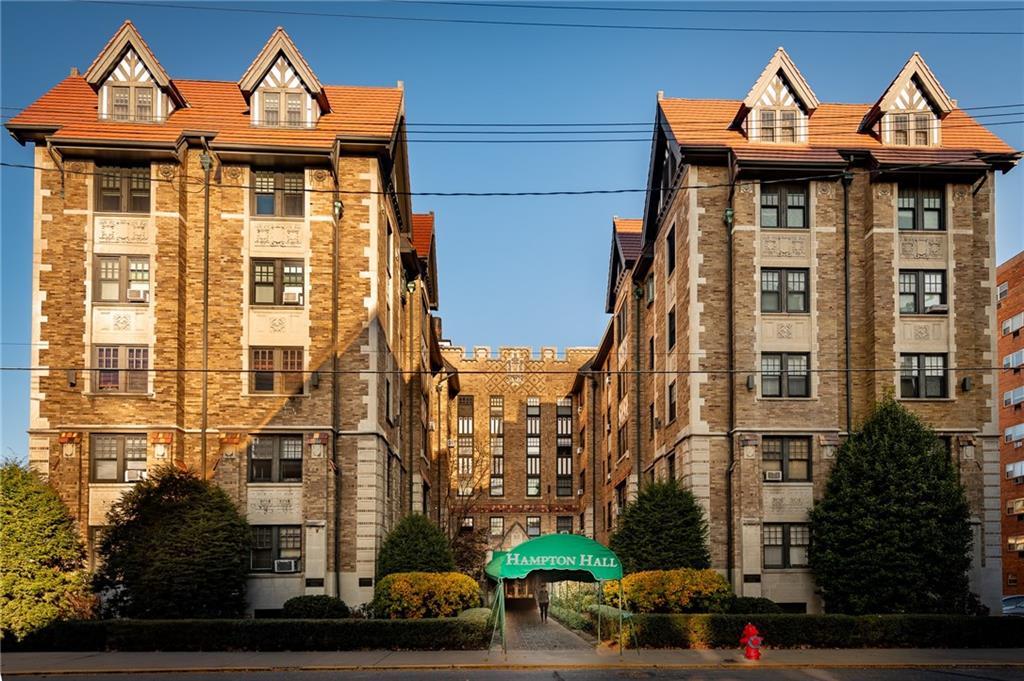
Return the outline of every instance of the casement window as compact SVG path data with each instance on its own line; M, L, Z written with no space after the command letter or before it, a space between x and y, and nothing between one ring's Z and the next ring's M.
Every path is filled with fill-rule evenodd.
M251 302L255 305L292 305L301 306L304 302L304 262L300 260L262 259L253 259L251 263L252 279Z
M762 467L765 482L806 482L811 481L811 439L806 437L774 437L764 436L761 444L762 458Z
M504 535L504 517L498 516L489 518L490 532L490 536L500 537Z
M899 302L901 314L945 313L947 297L946 286L946 272L939 270L899 270Z
M540 516L527 516L526 520L527 528L527 537L536 537L540 536L541 530L541 520Z
M810 397L809 364L809 353L763 353L761 359L761 391L762 397Z
M559 534L572 534L573 530L573 516L556 516L556 532Z
M668 480L676 480L676 455L673 453L667 457L667 476Z
M809 312L809 271L805 269L761 269L761 312L766 313L804 313Z
M760 109L759 141L787 143L793 143L797 141L797 126L798 118L797 111L793 109Z
M669 311L667 315L667 347L670 352L674 348L676 341L676 313L674 305Z
M304 376L303 348L291 347L255 347L251 349L250 368L250 392L255 393L282 394L297 394L303 391Z
M807 184L768 184L762 183L760 194L760 224L762 228L808 228L807 211Z
M571 398L559 398L556 407L556 495L562 497L573 495L573 427L572 404Z
M303 440L301 436L273 436L261 435L253 438L249 447L249 482L260 483L302 482Z
M628 332L628 301L625 301L616 315L616 338L620 345L622 341L626 336Z
M1001 301L1008 296L1009 282L998 283L997 290L997 301Z
M672 381L668 386L667 405L667 423L672 423L676 418L677 397L676 382Z
M1013 369L1024 366L1024 348L1004 356L1002 362L1002 369Z
M491 460L490 479L490 495L499 497L504 495L504 424L503 413L504 401L503 396L491 396L489 401L490 417L489 421Z
M1013 316L1002 321L1001 326L1001 334L1005 336L1013 333L1017 333L1024 325L1024 312L1020 312Z
M475 526L475 520L472 516L462 517L460 524L460 528L463 530L467 530L472 531Z
M618 428L617 435L617 455L620 459L627 454L629 448L628 443L628 423L624 423Z
M615 488L615 495L616 515L621 514L627 503L626 494L626 481L621 481Z
M1008 443L1021 441L1024 440L1024 424L1018 424L1004 429L1004 442ZM1024 461L1017 464L1007 464L1007 478L1014 478L1018 477L1016 474L1017 470L1016 466L1021 466L1021 475L1024 475Z
M96 255L94 259L94 274L93 299L97 302L124 303L140 304L148 302L150 289L150 262L148 256L108 255Z
M802 523L764 523L763 528L763 568L802 568L808 566L808 554L810 543L810 526Z
M898 195L898 229L903 230L913 230L940 231L945 229L944 189L940 187L927 187L900 185Z
M900 354L900 398L945 398L949 396L949 391L947 375L947 356L943 354Z
M253 214L257 217L304 217L304 172L278 172L270 170L255 170L253 174L252 208Z
M149 348L145 346L130 346L102 345L93 348L93 391L100 393L147 393L149 389Z
M475 433L474 414L474 399L472 395L462 395L458 397L457 414L457 494L461 497L466 497L472 494L474 486L474 437Z
M111 167L100 166L96 167L95 183L96 191L95 204L97 212L124 213L149 213L151 188L150 167Z
M302 127L304 123L303 118L303 107L304 93L296 91L261 89L260 96L262 103L262 125L273 127L281 126L288 127Z
M252 539L250 557L250 570L254 572L297 572L301 570L302 548L302 528L298 525L255 525L251 527Z
M541 496L541 427L540 418L541 414L539 397L528 397L526 408L526 496L531 497Z
M667 275L671 275L674 271L676 263L676 250L675 225L673 224L665 238L666 256L666 267Z
M1003 406L1012 406L1024 403L1024 385L1010 390L1003 393Z
M108 85L108 118L117 121L154 122L154 88L149 85L124 84L126 85Z
M90 437L91 478L91 482L132 482L146 478L147 464L147 436L143 434L97 434Z
M931 142L931 129L937 125L935 120L931 115L918 113L919 114L892 114L893 123L892 128L892 144L903 146L910 145L921 146L928 146Z

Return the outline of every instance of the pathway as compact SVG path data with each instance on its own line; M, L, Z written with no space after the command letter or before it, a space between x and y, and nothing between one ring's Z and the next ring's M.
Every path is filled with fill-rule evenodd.
M549 617L546 623L541 622L538 608L530 598L528 603L516 604L510 598L506 612L506 631L507 649L515 650L593 650L593 645L588 643L553 619ZM500 635L495 637L494 644L500 649Z

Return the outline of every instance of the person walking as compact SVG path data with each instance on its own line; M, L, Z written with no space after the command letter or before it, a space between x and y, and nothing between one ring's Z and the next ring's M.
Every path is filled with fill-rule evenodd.
M546 584L542 584L537 595L537 600L540 610L541 622L546 623L548 615L549 595Z

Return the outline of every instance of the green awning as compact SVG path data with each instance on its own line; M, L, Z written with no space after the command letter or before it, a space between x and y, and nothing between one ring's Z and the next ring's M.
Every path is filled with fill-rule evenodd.
M620 561L612 551L603 545L582 535L566 534L549 534L525 542L508 552L494 552L494 556L485 569L486 574L494 580L523 578L533 572L543 572L548 581L572 580L583 581L601 581L622 579L622 569Z

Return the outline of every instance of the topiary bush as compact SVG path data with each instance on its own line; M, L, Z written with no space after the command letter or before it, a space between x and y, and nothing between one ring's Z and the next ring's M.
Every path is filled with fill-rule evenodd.
M388 534L384 540L378 557L377 576L378 581L393 573L418 572L430 572L437 573L454 571L455 567L450 546L447 538L440 528L423 514L412 514L403 518Z
M632 613L666 613L725 612L733 597L729 584L721 574L711 569L679 569L675 570L656 570L629 574L621 581L626 604L621 606ZM604 583L604 600L611 605L619 607L619 585L616 580Z
M350 609L341 599L327 595L305 595L288 599L283 606L283 617L295 619L338 619L350 617Z
M471 578L461 573L451 572L441 573L408 572L391 574L377 582L371 608L376 618L395 619L413 619L442 617L452 617L467 609L479 607L481 600L479 585Z

